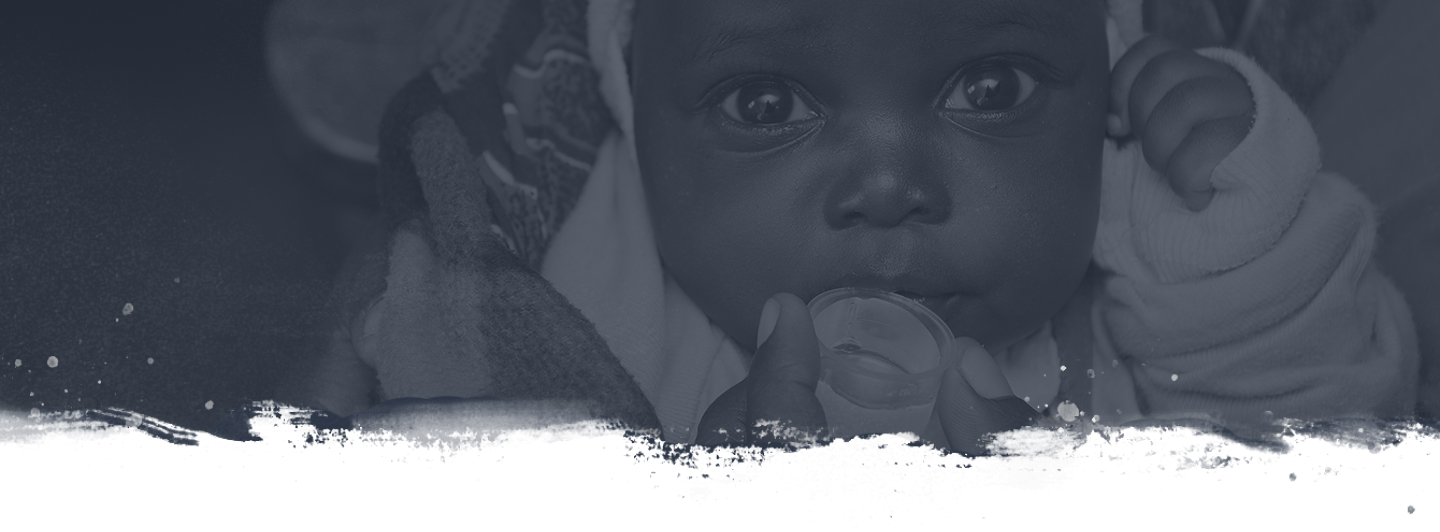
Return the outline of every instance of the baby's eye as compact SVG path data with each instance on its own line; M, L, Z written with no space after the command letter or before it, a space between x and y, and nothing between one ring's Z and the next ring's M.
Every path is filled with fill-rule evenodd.
M731 118L746 124L761 125L775 125L806 120L818 116L787 84L779 81L767 80L748 83L727 95L721 105L722 110Z
M980 111L1001 111L1013 108L1024 102L1034 92L1036 85L1035 79L1023 71L1007 65L989 65L965 73L945 102L946 107L952 109Z

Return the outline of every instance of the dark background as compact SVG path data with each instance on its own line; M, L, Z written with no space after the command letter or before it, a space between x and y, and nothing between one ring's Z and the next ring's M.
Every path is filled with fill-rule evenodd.
M249 401L272 398L285 367L319 342L323 305L345 249L340 214L364 211L374 205L363 180L370 167L337 161L304 142L266 80L262 42L264 17L271 2L261 0L115 1L46 1L0 3L0 307L0 406L25 410L121 407L191 428L206 429L225 412Z

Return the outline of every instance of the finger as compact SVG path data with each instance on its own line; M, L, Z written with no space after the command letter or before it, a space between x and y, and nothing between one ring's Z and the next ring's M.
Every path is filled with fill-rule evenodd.
M950 445L944 433L943 425L939 413L939 408L932 408L931 415L924 431L920 436L921 441L925 442L938 449L950 449Z
M946 372L945 381L942 385L942 398L936 405L944 432L952 451L971 457L989 455L987 445L991 442L994 434L1020 428L1034 423L1038 416L1035 410L1019 398L1012 396L996 399L986 399L975 392L954 369Z
M1143 153L1152 167L1167 173L1173 166L1171 159L1176 150L1197 125L1219 119L1238 116L1249 117L1253 112L1253 99L1244 81L1236 77L1205 76L1187 79L1174 86L1156 105L1149 115L1149 120L1141 137Z
M747 383L743 380L725 392L713 402L702 417L698 425L696 444L709 446L744 445L748 443L748 419L746 402L748 391Z
M1207 207L1215 192L1212 182L1213 170L1242 142L1249 133L1252 121L1251 116L1234 116L1205 122L1194 127L1171 157L1166 172L1170 185L1182 199L1189 210L1197 212Z
M1111 73L1111 85L1110 120L1107 126L1111 137L1121 138L1130 135L1130 126L1129 103L1132 86L1141 71L1152 59L1161 54L1183 48L1175 43L1157 36L1150 36L1133 45L1116 64Z
M998 365L988 351L976 341L970 338L963 337L955 339L955 348L959 353L959 367L961 374L974 390L983 397L992 399L1014 395L1007 379Z
M987 447L992 434L1016 429L1034 423L1038 416L1035 410L1023 401L1012 394L989 399L977 392L970 380L980 382L981 371L965 371L966 362L962 360L961 368L945 372L936 407L945 436L952 450L971 457L989 454ZM973 349L966 353L966 359L976 358L980 354L987 360L991 357L982 349ZM971 368L989 373L989 367L995 365L992 359L989 365L972 363ZM997 365L993 370L999 372Z
M1142 68L1131 88L1128 103L1131 132L1142 138L1152 122L1151 115L1159 104L1173 89L1187 80L1201 77L1236 78L1243 86L1244 80L1228 65L1206 58L1186 49L1168 51L1157 56Z
M780 310L773 331L757 351L749 372L747 402L752 444L769 445L819 436L826 426L825 415L815 394L820 374L819 347L807 305L796 296L789 294L779 294L772 299Z

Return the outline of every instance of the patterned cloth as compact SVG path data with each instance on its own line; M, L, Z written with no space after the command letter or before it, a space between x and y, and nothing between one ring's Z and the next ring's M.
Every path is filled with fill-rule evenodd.
M615 127L597 89L597 77L587 58L585 2L573 0L457 2L437 23L439 62L396 94L380 127L379 196L387 222L382 237L355 253L337 279L337 319L328 351L310 374L306 402L344 414L365 410L379 400L407 397L485 397L508 400L570 400L591 402L599 415L642 428L659 427L653 408L588 319L538 273L546 250L577 202L595 162L598 146Z
M599 94L597 73L588 60L584 0L553 0L535 1L491 0L454 3L437 24L436 45L440 51L440 61L398 95L382 128L381 203L393 225L415 217L426 209L407 150L410 127L418 117L439 107L455 121L471 152L487 190L493 232L532 269L538 270L549 243L577 201L594 162L597 148L615 124Z

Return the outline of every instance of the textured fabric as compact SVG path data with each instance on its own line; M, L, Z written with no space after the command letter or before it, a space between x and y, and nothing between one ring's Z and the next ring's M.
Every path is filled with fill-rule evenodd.
M667 441L693 442L694 427L712 401L746 375L749 355L725 336L663 271L655 245L643 192L629 139L617 133L604 145L581 201L556 239L546 259L542 274L589 318L653 404Z
M589 62L585 2L578 0L516 1L490 0L456 3L437 26L447 29L437 37L438 62L397 96L382 128L382 144L394 153L382 155L382 201L392 222L409 219L426 207L415 184L413 165L405 153L411 125L426 113L440 107L455 122L474 157L479 179L485 184L492 231L533 269L538 270L546 248L576 201L588 177L599 146L615 125L597 90L598 76Z
M1344 179L1320 171L1316 137L1299 109L1254 63L1234 52L1209 48L1200 53L1231 65L1245 77L1255 98L1256 118L1250 134L1215 170L1211 180L1217 191L1209 208L1191 213L1145 160L1138 144L1107 150L1095 260L1108 275L1096 309L1097 373L1128 369L1128 375L1102 375L1095 385L1107 393L1100 412L1140 410L1143 414L1200 413L1235 419L1253 419L1266 415L1302 417L1366 414L1407 415L1415 402L1418 355L1412 322L1401 296L1371 262L1377 220L1367 200Z
M444 26L458 28L440 52L440 62L410 84L393 100L382 126L380 186L382 206L389 220L389 251L383 268L384 290L349 327L349 349L333 346L323 367L370 367L379 399L442 396L580 400L595 404L600 412L638 427L660 427L648 400L590 322L538 274L540 260L587 179L599 144L614 127L595 87L597 77L586 56L585 4L575 0L476 2L458 7ZM368 402L344 393L321 395L317 402L351 408ZM333 388L356 387L353 379Z
M1255 98L1256 118L1248 137L1214 171L1211 182L1217 191L1210 205L1198 214L1190 212L1170 189L1166 180L1140 157L1139 143L1132 143L1105 164L1112 169L1103 185L1105 212L1125 213L1123 235L1116 232L1117 213L1101 222L1102 233L1096 247L1097 259L1106 262L1132 248L1159 283L1189 282L1245 264L1274 246L1295 215L1320 166L1318 143L1304 116L1259 68L1241 55L1221 49L1202 50L1203 54L1230 64L1248 80Z

